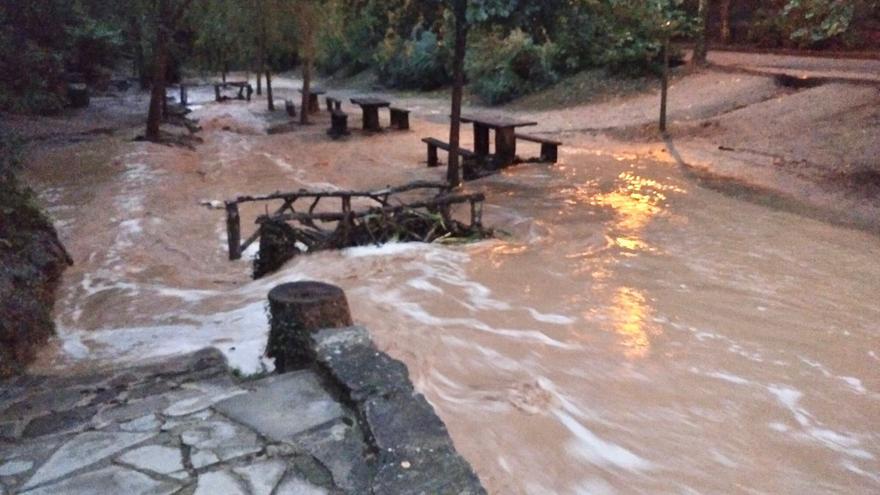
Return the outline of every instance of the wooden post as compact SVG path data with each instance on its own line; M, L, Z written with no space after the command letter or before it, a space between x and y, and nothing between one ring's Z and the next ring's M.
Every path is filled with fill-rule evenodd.
M188 94L187 89L185 85L181 83L180 88L180 102L183 107L187 107L188 103Z
M667 129L667 100L669 76L669 39L668 34L664 40L663 53L663 61L661 87L661 94L660 117L659 128L661 133L666 133Z
M219 102L221 99L220 85L219 84L215 84L214 86L215 92L215 101Z
M341 288L320 282L304 281L280 285L272 289L268 295L271 324L266 353L270 358L274 358L277 372L284 372L309 366L315 361L310 341L312 333L327 328L343 328L353 325L345 293Z
M226 202L227 220L227 234L229 257L230 260L236 260L241 258L241 247L240 240L241 236L240 229L240 216L237 202Z
M351 213L352 213L351 202L351 196L346 195L342 197L342 210L344 217L341 223L341 231L343 238L344 245L348 245L349 241L352 222Z

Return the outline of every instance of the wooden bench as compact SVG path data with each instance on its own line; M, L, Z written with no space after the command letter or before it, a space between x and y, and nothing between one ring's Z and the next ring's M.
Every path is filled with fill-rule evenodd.
M409 122L409 115L410 111L405 109L400 108L390 107L390 120L391 126L396 128L400 130L406 130L410 129Z
M517 133L515 139L539 143L541 144L541 152L540 157L541 161L552 163L556 163L558 159L558 147L563 144L561 142L545 138Z
M442 149L449 152L451 147L449 144L434 138L423 138L421 141L427 144L427 161L428 167L437 167L439 164L437 149ZM470 158L476 156L476 154L464 148L459 148L458 153L461 157Z
M331 111L331 128L327 130L327 134L334 138L338 138L349 134L348 126L347 125L348 116L345 112L335 109Z
M295 104L290 100L285 100L285 107L287 114L291 117L296 117L296 111Z

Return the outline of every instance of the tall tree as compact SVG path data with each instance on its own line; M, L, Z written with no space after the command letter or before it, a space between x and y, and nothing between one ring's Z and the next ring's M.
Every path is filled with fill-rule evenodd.
M315 60L318 31L318 22L319 9L318 0L297 0L295 12L297 22L296 31L299 53L302 64L302 73L303 81L300 120L301 125L309 124L309 103L311 96L311 85Z
M150 6L156 32L153 53L154 58L151 94L146 129L146 139L155 142L160 141L160 126L162 118L162 111L166 95L167 75L171 46L174 34L177 30L180 22L192 3L192 0L151 0Z
M697 31L696 42L693 55L693 63L697 65L702 66L707 63L708 47L708 39L709 7L709 0L699 0L698 7Z
M719 12L721 28L721 39L724 44L730 43L731 39L730 14L732 0L720 0L720 5Z
M509 17L518 5L517 0L450 0L455 26L455 44L453 58L453 80L451 100L450 125L450 147L447 174L447 181L451 186L456 187L461 185L461 176L459 151L460 145L461 112L464 82L464 65L468 32L471 26L486 22L492 19L499 19Z
M461 176L459 160L461 114L464 80L464 63L468 28L467 15L467 0L454 0L453 7L453 14L455 22L455 40L453 66L453 83L451 101L450 148L448 161L447 178L448 183L454 187L461 185Z

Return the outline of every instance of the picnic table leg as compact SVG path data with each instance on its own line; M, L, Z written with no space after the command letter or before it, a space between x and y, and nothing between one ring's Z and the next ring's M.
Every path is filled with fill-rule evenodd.
M428 144L427 151L427 161L428 167L438 167L439 163L437 148L434 144Z
M363 129L370 131L381 131L379 120L378 108L374 106L363 106Z
M489 128L474 122L473 126L474 130L474 150L475 154L481 157L488 156L490 151L489 140Z
M511 164L515 161L516 153L516 145L515 130L512 126L508 128L500 128L496 130L496 154L502 166L506 166Z

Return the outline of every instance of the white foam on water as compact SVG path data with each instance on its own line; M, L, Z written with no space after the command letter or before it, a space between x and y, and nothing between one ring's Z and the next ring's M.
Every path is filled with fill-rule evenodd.
M539 322L560 325L567 325L575 323L576 319L562 315L548 314L542 313L532 308L526 308L532 318Z
M566 445L566 451L594 465L602 467L614 467L628 471L644 471L654 469L655 465L621 446L602 439L564 411L557 410L553 413L565 427L576 437Z
M495 328L475 318L450 318L435 316L431 314L420 305L416 303L401 301L395 301L398 310L407 316L425 325L445 328L452 327L463 327L469 329L501 336L514 340L526 342L531 342L562 349L573 349L575 346L556 340L537 330L521 329Z
M855 392L859 394L866 394L867 390L862 383L861 380L855 377L843 376L838 376L837 378L843 381Z
M599 478L593 478L580 481L573 489L572 492L576 495L613 495L619 493L607 482Z
M440 294L443 294L443 290L429 281L421 278L415 278L407 281L407 285L413 288L418 290Z
M390 242L379 246L361 246L344 249L342 252L345 257L352 258L358 258L380 256L392 256L419 251L431 247L431 244L413 242L405 243Z
M207 316L188 315L189 323L149 326L133 326L121 328L107 328L95 331L81 332L65 328L58 328L64 348L73 359L97 359L105 362L133 364L196 351L212 345L225 355L231 367L247 374L272 371L274 364L263 356L266 344L268 323L264 303L260 301L248 304L236 310Z
M837 432L823 426L805 409L799 405L803 393L787 386L775 384L767 387L768 391L787 409L791 412L795 419L802 428L803 437L813 440L827 448L836 452L860 459L871 460L875 458L872 454L860 448L861 442L854 434Z
M62 350L69 356L76 359L83 359L90 355L90 349L82 343L77 335L65 335L62 339Z
M723 372L716 371L706 373L706 376L719 379L731 383L741 385L747 385L753 383L748 380L739 376Z

